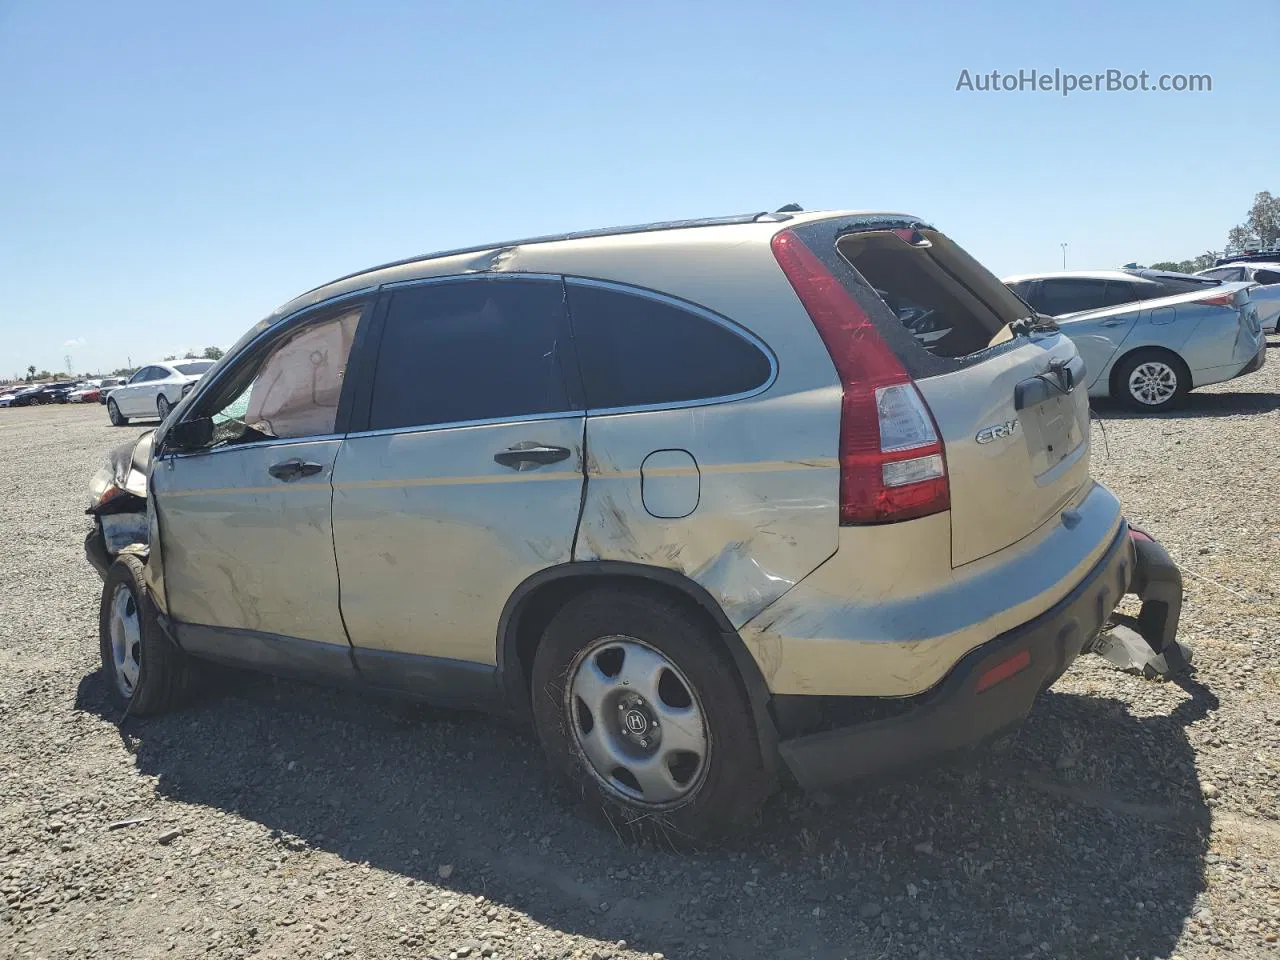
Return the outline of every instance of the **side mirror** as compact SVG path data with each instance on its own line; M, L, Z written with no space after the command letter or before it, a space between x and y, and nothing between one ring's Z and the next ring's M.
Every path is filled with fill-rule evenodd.
M183 420L173 425L165 435L164 444L166 448L179 452L195 450L208 446L213 436L213 420L207 416Z

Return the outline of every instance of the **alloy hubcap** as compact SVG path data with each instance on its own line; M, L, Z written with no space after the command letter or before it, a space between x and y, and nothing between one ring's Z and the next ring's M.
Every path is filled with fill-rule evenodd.
M136 687L140 672L141 646L141 626L136 600L131 590L121 583L116 589L112 597L109 631L116 686L125 699L131 698Z
M702 707L690 682L673 662L654 648L634 638L611 636L596 641L581 652L571 666L565 706L579 758L606 789L631 803L659 807L673 805L694 793L705 775L710 744Z
M1157 405L1165 402L1175 395L1178 385L1177 374L1168 364L1157 361L1149 361L1139 365L1131 374L1129 380L1129 389L1132 396L1140 402L1149 405Z

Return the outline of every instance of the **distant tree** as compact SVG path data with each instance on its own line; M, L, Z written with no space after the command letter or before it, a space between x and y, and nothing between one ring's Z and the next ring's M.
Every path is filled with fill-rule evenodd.
M1191 260L1175 261L1162 261L1151 264L1151 269L1162 270L1184 273L1193 273L1213 266L1218 254L1213 251L1207 251Z
M124 368L118 368L112 371L111 376L118 377L126 377L130 376L137 371L138 367L126 367Z
M184 354L183 359L202 359L199 355L190 349Z
M167 362L172 361L178 359L175 353L164 357L163 360Z
M213 360L217 360L221 359L225 352L217 346L209 346L204 349L203 354L203 358Z
M27 368L27 381L34 379L36 373L36 369L35 365L29 365Z
M1280 197L1274 196L1268 191L1260 191L1255 197L1245 222L1234 227L1229 231L1228 240L1233 245L1241 245L1249 241L1259 241L1265 244L1280 240Z

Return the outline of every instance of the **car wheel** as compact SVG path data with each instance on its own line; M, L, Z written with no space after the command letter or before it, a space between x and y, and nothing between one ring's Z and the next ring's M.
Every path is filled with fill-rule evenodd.
M108 695L117 706L133 715L150 715L173 709L189 700L195 674L189 659L162 631L145 584L145 565L140 558L127 554L118 557L106 574L100 608L100 650Z
M718 647L708 624L678 605L646 594L609 589L593 591L568 602L547 626L535 656L532 675L532 703L536 734L553 765L566 775L592 807L619 829L669 842L700 839L729 832L751 818L774 785L763 764L749 704L730 657Z
M1133 409L1149 412L1158 412L1170 409L1179 404L1190 388L1190 377L1185 365L1175 354L1161 350L1139 350L1127 357L1118 367L1115 380L1120 399Z
M157 403L157 411L162 422L166 420L173 407L163 393L158 396Z
M112 399L107 401L107 410L110 421L114 426L124 426L128 424L128 419L121 414L115 400Z

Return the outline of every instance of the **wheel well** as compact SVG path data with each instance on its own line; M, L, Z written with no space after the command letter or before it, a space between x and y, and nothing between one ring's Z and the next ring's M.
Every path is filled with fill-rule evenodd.
M1120 397L1119 373L1121 369L1126 362L1136 355L1141 354L1159 355L1169 359L1178 367L1180 374L1184 376L1186 381L1188 390L1195 386L1188 366L1181 356L1171 349L1155 346L1145 346L1132 349L1115 360L1112 365L1109 380L1109 388L1111 397Z
M731 629L721 613L719 619L682 589L669 583L644 576L620 573L606 574L597 573L579 576L566 576L554 579L537 586L519 602L508 625L508 652L515 652L515 663L504 663L504 673L514 667L520 683L520 697L527 702L534 656L545 629L557 613L574 598L598 589L619 589L660 600L678 607L704 627L710 638L733 658L723 639L724 629Z
M734 665L734 674L750 705L762 761L771 773L778 768L778 732L771 706L771 695L757 664L717 603L702 587L675 571L616 561L589 561L572 564L573 571L560 571L552 568L525 580L508 601L499 622L497 656L501 684L509 707L518 716L529 715L533 659L544 631L558 611L573 598L599 588L623 589L676 605L705 627L708 637Z

